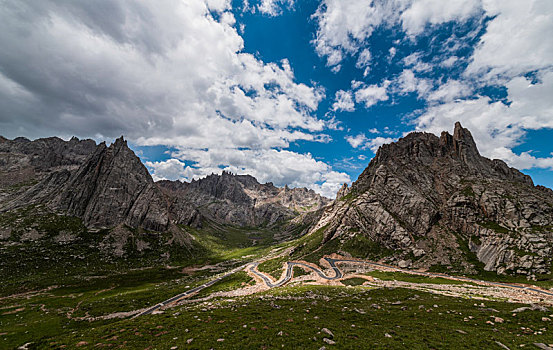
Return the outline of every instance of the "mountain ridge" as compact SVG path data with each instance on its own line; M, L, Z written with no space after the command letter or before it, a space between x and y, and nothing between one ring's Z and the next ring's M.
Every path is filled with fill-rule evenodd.
M491 160L481 156L469 131L456 122L454 134L443 132L440 137L427 133L412 133L394 143L381 146L376 155L351 187L345 185L341 188L333 205L327 208L319 221L309 232L324 231L324 244L343 246L349 241L368 240L365 244L381 246L387 253L375 257L391 263L419 268L436 268L440 266L464 272L475 272L479 270L525 274L545 274L551 271L550 255L553 243L553 193L542 186L534 186L530 177L506 165L502 160Z

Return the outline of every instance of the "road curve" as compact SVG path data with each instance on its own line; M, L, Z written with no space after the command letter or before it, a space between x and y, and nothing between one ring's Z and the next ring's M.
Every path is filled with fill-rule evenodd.
M321 278L329 280L341 279L344 275L336 265L336 263L355 263L367 265L377 268L383 268L405 273L433 277L438 277L476 283L522 290L535 292L536 293L553 297L553 292L528 286L499 282L481 280L460 276L452 276L440 273L424 272L404 269L379 263L362 260L348 259L341 259L323 258L329 263L330 267L334 270L335 276L326 276L320 269L304 263L298 262L287 262L286 273L284 278L274 283L270 278L256 269L259 264L257 262L249 264L249 271L262 279L268 287L272 288L282 286L291 280L293 276L293 266L302 266L314 270Z
M301 266L310 269L314 271L322 278L329 280L334 280L342 278L343 274L335 264L335 259L325 258L327 260L334 271L335 275L333 276L328 276L323 273L320 269L312 266L308 264L299 262L287 262L287 266L286 273L285 277L279 281L273 283L273 281L267 276L256 269L260 263L257 262L251 263L249 267L249 271L259 277L264 281L266 285L272 288L281 286L285 284L291 280L293 273L293 266Z
M516 289L523 291L529 291L548 296L553 298L553 293L545 290L527 286L506 283L481 280L460 276L452 276L440 273L424 272L404 269L384 264L362 260L324 258L334 272L334 276L327 276L320 268L312 266L306 263L290 261L286 263L286 273L284 278L275 282L266 275L256 270L260 262L254 262L245 264L230 271L201 285L174 296L143 311L134 316L135 317L149 314L162 307L180 300L200 291L245 268L263 280L268 287L273 288L282 286L289 282L293 276L293 267L299 266L313 270L322 278L328 280L336 280L343 277L342 271L337 267L336 263L354 263L367 265L382 269L383 268L394 271L417 275L432 277L438 277L494 286L504 287Z

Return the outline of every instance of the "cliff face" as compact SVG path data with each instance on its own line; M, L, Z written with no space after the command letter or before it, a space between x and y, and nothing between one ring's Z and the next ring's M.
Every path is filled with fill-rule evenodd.
M32 204L43 204L60 213L81 218L87 227L113 227L121 224L159 231L165 230L168 225L168 208L164 196L154 183L147 170L121 137L108 147L103 143L94 147L94 151L86 157L65 157L73 161L70 167L56 168L46 161L42 161L41 166L48 169L57 169L46 173L40 182L0 204L0 209L8 210ZM71 140L65 147L71 148ZM44 149L42 153L49 154ZM48 156L44 159L53 159Z
M170 200L170 212L176 223L197 226L201 225L202 218L221 223L243 226L273 225L293 218L303 213L318 210L331 201L305 188L288 189L288 187L278 188L271 183L261 184L253 177L248 175L234 175L224 171L221 175L211 175L199 180L195 180L190 183L184 183L177 181L161 181L157 183Z
M41 139L35 141L19 138L14 140L0 139L0 171L11 181L0 187L0 211L6 211L34 204L41 204L59 213L81 218L87 227L110 228L123 224L135 228L139 227L155 231L166 231L171 223L200 227L203 220L209 220L219 224L229 224L243 226L273 226L287 221L304 213L316 211L331 201L310 190L302 189L277 188L270 183L261 185L254 177L247 175L234 175L224 171L222 175L214 175L189 183L174 181L163 181L155 183L145 167L121 136L109 147L104 143L97 145L91 140L79 141L76 137L67 142L57 138ZM311 222L314 216L309 215Z
M103 143L98 146L95 151L79 169L68 180L59 194L51 201L51 205L57 209L74 216L81 217L87 225L109 227L124 223L132 227L141 227L152 230L161 231L166 230L168 223L168 209L164 196L154 183L149 173L140 160L121 137L108 147Z
M39 139L32 141L25 138L17 138L13 140L9 140L0 136L0 189L6 187L39 180L52 171L63 169L70 169L80 166L89 155L93 153L96 147L96 143L92 140L80 140L74 137L68 142L56 137Z
M553 191L533 184L531 178L499 160L491 160L481 156L469 131L457 123L453 135L443 131L440 137L426 133L412 133L394 143L382 146L368 166L351 188L342 187L334 204L328 208L312 231L325 228L325 243L334 240L347 241L361 235L391 252L386 260L406 266L423 267L442 265L461 271L473 272L478 268L502 273L541 274L550 272L553 240Z

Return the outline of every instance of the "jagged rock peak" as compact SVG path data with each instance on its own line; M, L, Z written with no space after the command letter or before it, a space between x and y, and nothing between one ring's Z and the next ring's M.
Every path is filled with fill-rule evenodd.
M96 150L69 180L65 188L54 202L58 208L76 216L83 218L87 225L111 227L123 222L134 227L141 226L145 228L159 231L165 229L168 224L168 215L165 201L161 192L154 184L152 177L140 160L128 146L124 138L120 137L108 147L103 143L97 146Z
M463 176L467 175L484 177L491 176L524 183L533 186L532 178L511 167L501 160L491 160L480 155L478 149L470 131L462 127L461 123L456 121L453 136L444 130L439 138L434 134L423 132L413 132L395 142L381 146L363 173L352 187L364 191L370 184L378 167L385 164L393 164L397 167L402 166L410 166L414 164L429 165L435 166L437 162L449 167L451 171Z
M200 222L199 217L205 218L218 222L240 225L256 226L261 225L270 225L290 219L302 213L318 210L330 202L330 200L321 196L313 191L305 188L279 188L270 183L260 184L252 175L236 175L224 170L221 175L211 174L204 178L187 183L178 181L160 181L156 183L171 200L172 214L178 224L196 225Z
M553 247L553 191L540 186L534 186L531 178L499 160L491 160L480 155L470 132L457 122L452 136L444 131L439 138L433 134L420 132L411 133L398 141L381 147L368 166L349 189L345 186L338 192L337 199L325 212L317 224L311 228L311 233L324 228L326 242L336 238L341 243L359 234L393 252L392 259L414 259L413 266L426 268L438 264L465 271L480 269L502 273L541 274L550 272ZM468 250L480 261L476 265Z

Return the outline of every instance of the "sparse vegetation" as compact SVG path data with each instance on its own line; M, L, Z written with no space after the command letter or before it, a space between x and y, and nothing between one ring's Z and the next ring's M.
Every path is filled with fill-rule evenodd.
M145 348L154 345L158 348L184 347L189 346L200 349L221 348L293 348L318 349L324 345L323 338L327 337L336 342L335 348L354 349L362 343L364 347L380 349L431 348L466 348L496 348L498 341L511 348L518 348L521 344L552 343L553 337L549 325L540 318L548 315L538 311L527 311L513 315L510 311L519 306L512 304L490 301L483 304L471 300L441 296L423 292L400 289L370 289L362 287L348 288L313 286L299 286L272 290L263 294L263 300L256 296L240 298L231 302L224 301L190 304L168 311L163 314L113 322L109 324L97 324L75 332L67 331L56 336L36 340L36 346L43 348L59 347L63 345L73 348L80 344L80 348L86 349L109 343L114 347ZM333 333L332 337L322 332L321 328L327 328ZM502 322L497 322L495 317L501 318Z

